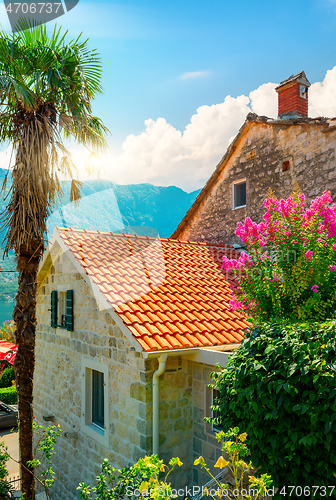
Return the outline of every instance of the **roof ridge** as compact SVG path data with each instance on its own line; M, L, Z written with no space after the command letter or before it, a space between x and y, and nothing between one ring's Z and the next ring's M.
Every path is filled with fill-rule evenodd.
M188 245L210 247L235 249L233 245L227 244L222 244L203 241L184 240L177 238L173 238L169 237L167 238L155 237L144 235L121 233L96 230L89 230L85 228L81 229L77 228L56 226L59 232L73 232L79 234L96 234L102 236L111 236L117 238L127 238L131 240L142 240L151 241L160 240L161 242L165 242L175 244L184 244Z

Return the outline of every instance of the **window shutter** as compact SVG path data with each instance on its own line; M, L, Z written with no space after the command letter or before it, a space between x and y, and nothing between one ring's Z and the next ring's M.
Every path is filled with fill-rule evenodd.
M67 290L66 295L66 318L67 330L69 331L73 331L74 329L73 305L73 290Z
M57 291L55 290L51 292L51 327L56 328L57 324L57 301L58 303Z

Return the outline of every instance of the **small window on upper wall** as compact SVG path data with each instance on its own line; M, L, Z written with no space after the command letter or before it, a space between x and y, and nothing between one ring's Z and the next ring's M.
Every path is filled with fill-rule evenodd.
M58 303L58 316L59 326L66 327L66 292L59 292Z
M287 160L283 162L282 165L282 172L286 172L290 170L290 162L291 161Z
M233 184L233 209L240 208L246 206L246 181L244 181L237 183Z
M59 291L55 290L51 292L51 326L54 328L61 327L66 329L69 331L73 331L74 327L73 306L73 290Z

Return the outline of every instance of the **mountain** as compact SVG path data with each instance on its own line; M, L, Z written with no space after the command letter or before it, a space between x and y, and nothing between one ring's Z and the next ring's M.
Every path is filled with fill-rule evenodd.
M77 206L69 202L70 196L70 182L62 182L62 188L64 193L57 202L48 222L48 231L50 235L55 225L69 227L106 231L156 235L163 237L169 237L174 231L194 201L200 190L188 193L175 186L163 187L150 184L138 184L120 185L107 180L96 180L84 181L81 191L82 198ZM6 297L14 297L16 291L17 273L0 273L0 301L6 300ZM4 269L11 270L15 269L14 255L10 255L5 261L1 261L0 266ZM2 212L8 202L5 198L10 188L10 178L4 194L0 194L0 212ZM0 242L2 247L5 234L5 229L0 227ZM0 186L7 171L0 168Z
M120 232L127 232L132 231L131 227L138 226L145 226L156 230L161 237L168 237L172 234L195 199L199 191L188 193L177 187L173 186L165 187L155 186L151 184L139 184L121 185L105 180L91 180L84 182L81 192L82 198L77 208L72 204L66 203L70 196L70 183L63 183L64 194L56 207L51 219L55 224L75 227Z

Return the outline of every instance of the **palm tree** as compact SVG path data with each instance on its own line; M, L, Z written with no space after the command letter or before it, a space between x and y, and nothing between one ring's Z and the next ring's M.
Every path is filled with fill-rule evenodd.
M46 222L56 198L62 193L59 175L67 174L71 179L71 200L77 200L80 195L80 182L73 177L74 166L69 153L62 141L72 137L76 142L98 151L106 146L105 136L108 131L100 119L92 115L91 100L101 91L101 60L96 50L89 50L87 40L82 40L81 36L74 40L66 41L67 32L63 33L55 27L52 35L48 35L45 26L23 26L24 30L10 35L0 30L0 141L11 141L15 157L14 166L11 173L12 181L8 204L1 216L6 232L5 255L12 248L17 256L17 269L19 273L19 284L13 316L16 326L16 339L18 348L15 362L20 424L20 438L22 486L25 500L32 500L34 496L34 479L26 463L32 459L33 384L36 312L37 271L46 243Z

